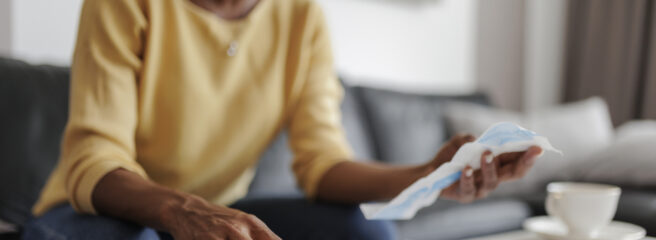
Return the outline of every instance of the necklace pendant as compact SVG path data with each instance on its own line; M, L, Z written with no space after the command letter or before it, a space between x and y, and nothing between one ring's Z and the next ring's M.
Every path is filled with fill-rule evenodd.
M238 49L238 45L237 41L231 41L227 50L226 53L229 57L235 56L237 53Z

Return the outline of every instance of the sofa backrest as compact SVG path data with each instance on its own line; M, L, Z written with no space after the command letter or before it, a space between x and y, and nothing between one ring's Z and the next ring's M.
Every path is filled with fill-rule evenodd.
M368 88L361 88L360 97L374 143L375 156L380 160L387 163L397 165L419 164L424 163L432 159L441 145L455 133L451 132L444 115L445 103L452 101L463 101L485 105L489 102L484 94L458 95L436 95L405 93L387 90Z
M61 136L67 120L69 83L69 68L46 66L35 66L20 61L0 58L0 219L20 225L30 216L30 208L36 200L50 172L58 160ZM385 162L395 164L408 164L428 161L450 134L442 116L441 105L448 100L462 100L486 104L488 100L482 95L452 96L418 95L361 87L351 87L344 83L345 95L342 104L342 116L345 133L357 159L379 159ZM249 196L267 195L285 195L300 194L291 171L292 155L287 145L286 134L283 130L263 153L257 168L257 172L249 191Z
M67 119L69 83L69 72L67 68L48 66L35 66L19 61L0 58L0 218L19 225L30 216L30 209L36 199L50 172L56 163L59 155L61 136Z
M345 94L342 104L342 121L347 138L354 151L356 160L367 160L376 159L389 164L402 165L424 163L430 160L445 140L453 134L449 130L443 115L443 104L448 101L463 101L488 105L488 99L484 94L450 96L442 95L425 95L402 93L365 87L353 87L343 83ZM262 156L257 167L257 172L249 190L249 197L280 195L300 195L291 170L292 155L286 143L287 139L286 134L283 130L271 144Z
M29 218L31 207L35 202L48 176L58 161L61 139L68 115L69 68L40 65L33 65L20 61L0 57L0 206L0 219L20 225ZM292 156L287 147L284 131L276 139L262 156L260 163L258 174L253 184L253 194L298 193L290 169ZM361 119L359 102L354 97L353 88L347 88L342 109L347 135L357 157L365 159L373 158L373 148L365 121Z
M302 194L298 188L291 170L292 158L293 156L287 144L287 133L284 129L273 141L264 153L260 159L256 170L256 174L250 186L249 190L248 197L301 195ZM344 97L341 105L342 117L342 122L345 133L356 159L365 161L376 158L374 142L370 130L369 122L366 117L360 98L360 93L362 89L351 87L344 83Z

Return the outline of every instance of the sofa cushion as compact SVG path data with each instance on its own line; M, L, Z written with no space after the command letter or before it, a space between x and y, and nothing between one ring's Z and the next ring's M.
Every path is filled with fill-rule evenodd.
M483 133L490 125L502 121L510 121L532 130L548 138L555 147L563 151L568 158L577 159L595 152L608 146L612 140L613 128L606 102L602 98L595 97L542 109L533 109L524 113L492 108L487 108L466 103L451 102L445 107L449 123L456 130L468 131L478 135Z
M615 219L636 224L643 227L647 230L647 235L652 236L656 236L656 189L623 189L618 206Z
M256 174L249 188L248 197L267 196L281 196L300 195L301 193L296 184L291 168L291 163L293 156L287 144L287 134L284 129L270 144L261 157L256 170ZM361 106L359 99L359 90L344 84L344 96L341 107L342 115L342 122L347 139L353 150L356 159L372 159L374 155L373 152L373 147L368 130L367 122L362 113Z
M517 196L541 192L549 181L558 180L570 180L574 174L573 170L575 165L585 162L588 156L608 146L612 139L612 124L606 103L601 98L592 98L581 101L565 104L544 109L537 109L524 113L509 111L501 109L488 108L466 103L449 103L445 108L449 125L458 131L470 132L478 136L492 124L503 121L511 121L547 137L553 146L562 151L563 155L554 152L548 151L539 159L528 173L520 180L502 184L497 190L492 193L493 196Z
M286 196L303 195L297 185L291 167L293 156L287 144L287 135L286 131L282 131L270 144L260 158L256 169L256 173L249 187L247 198L255 197L274 196Z
M460 204L456 202L441 200L436 201L433 205L419 211L413 219L406 221L398 221L397 224L399 231L400 239L426 240L441 239L461 239L486 235L519 229L524 220L531 216L531 211L527 204L521 201L509 199L487 199L468 204Z
M0 167L0 218L19 225L30 216L30 208L36 200L45 181L57 161L59 154L60 139L67 119L68 99L69 72L67 68L48 66L33 66L19 61L0 58L0 110L2 117L0 117Z
M656 188L656 148L654 148L656 141L656 121L648 121L644 120L640 122L629 122L619 127L616 132L616 137L612 144L606 148L590 156L584 161L573 167L573 172L575 172L573 179L577 181L600 182L612 184L624 187L647 187Z
M368 160L375 159L375 151L373 139L370 130L369 120L366 115L361 98L362 88L352 87L347 84L344 84L344 98L341 106L342 116L342 121L347 140L352 148L356 158L362 160Z
M361 96L371 127L371 132L374 139L377 155L380 160L393 164L412 164L423 163L433 158L438 149L451 133L447 131L443 114L442 105L447 100L456 100L473 102L483 104L487 102L486 98L481 94L452 97L447 96L410 94L370 88L361 88Z

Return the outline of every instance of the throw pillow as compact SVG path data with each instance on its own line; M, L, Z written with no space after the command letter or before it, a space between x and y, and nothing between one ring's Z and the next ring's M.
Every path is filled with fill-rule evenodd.
M449 125L454 132L467 132L479 135L492 124L502 121L511 121L547 137L554 146L563 151L564 157L554 153L547 153L539 159L531 170L523 179L501 185L493 195L502 196L513 196L544 191L544 187L550 180L566 180L572 178L572 172L568 170L575 162L585 160L587 156L592 154L608 146L612 140L613 130L607 106L601 98L591 98L582 101L562 105L547 109L536 110L526 113L522 113L457 102L449 103L446 108L445 115Z
M637 121L633 122L629 122L619 127L616 131L617 137L611 146L591 156L575 168L576 174L576 180L581 181L606 183L628 187L656 187L656 149L653 144L656 143L656 121Z
M629 139L634 138L637 136L651 136L656 135L656 120L634 120L623 124L617 128L616 127L615 134L615 141L621 141L625 139Z

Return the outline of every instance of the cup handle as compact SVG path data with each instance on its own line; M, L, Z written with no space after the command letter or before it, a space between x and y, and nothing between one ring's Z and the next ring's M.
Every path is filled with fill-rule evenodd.
M559 202L555 199L560 197L559 196L551 195L551 194L547 197L546 202L546 210L548 214L549 215L558 219L561 217L558 211L557 202Z

